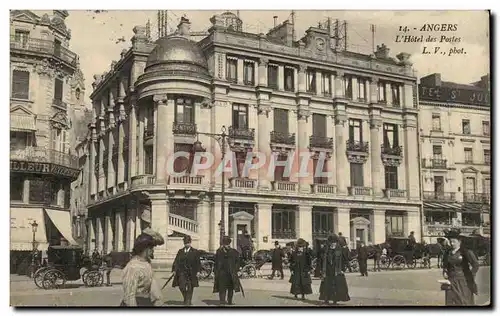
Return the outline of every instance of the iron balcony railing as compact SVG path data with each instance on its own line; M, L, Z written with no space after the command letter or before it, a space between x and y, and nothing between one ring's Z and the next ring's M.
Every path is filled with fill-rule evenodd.
M368 142L349 140L347 140L346 143L346 149L347 151L356 152L363 152L368 153L369 151L369 144Z
M72 155L54 150L44 148L34 147L27 147L25 148L11 148L10 153L10 159L13 160L26 161L31 162L50 163L59 165L74 169L78 169L79 167L78 162L79 160L77 156Z
M52 105L57 108L64 110L68 109L67 108L67 104L61 100L59 99L54 98L52 101Z
M423 195L424 200L431 201L447 201L451 202L456 200L456 197L455 192L441 192L429 191L425 191L424 190Z
M54 41L35 38L20 38L13 35L10 39L10 50L19 50L41 54L47 54L52 56L71 65L76 65L77 55L73 52L66 48L59 45L56 45Z
M254 140L255 136L255 129L245 128L241 128L229 127L228 132L229 137L235 139Z
M402 156L402 146L399 146L395 145L391 146L387 144L382 144L381 146L381 150L382 154L394 156Z
M275 131L271 131L273 132L270 132L270 139L272 143L281 144L291 145L295 145L295 133L283 133Z
M197 131L197 127L196 124L192 123L174 122L173 127L173 134L178 135L196 135Z
M490 195L486 193L465 193L464 192L463 197L464 202L475 203L483 203L488 204L490 200Z
M312 135L311 137L310 135L310 147L317 148L322 148L329 149L333 148L333 139L332 137L328 137Z
M432 158L434 159L430 159L431 165L432 168L439 169L446 169L447 167L447 161L446 159L438 158Z

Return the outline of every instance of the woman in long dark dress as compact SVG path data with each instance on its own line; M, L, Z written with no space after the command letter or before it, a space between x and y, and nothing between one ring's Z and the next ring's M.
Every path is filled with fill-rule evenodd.
M290 291L296 298L300 294L304 300L306 294L312 294L312 289L311 285L312 281L310 275L312 260L310 253L306 248L306 241L300 238L297 242L296 250L291 254L290 261L290 268L291 272L290 283L292 283Z
M449 288L446 291L445 301L447 306L474 306L474 294L477 294L477 286L475 282L475 276L479 268L479 264L475 255L471 250L466 249L462 245L462 236L460 236L460 232L454 231L449 231L446 236L450 242L452 248L444 255L443 262L443 277L449 280L450 284Z
M323 266L322 270L323 272L320 288L320 294L319 299L328 304L330 300L335 304L340 301L349 301L350 299L348 292L348 287L344 273L345 267L344 263L347 259L342 247L338 243L338 235L328 236L327 247L324 255L322 264Z

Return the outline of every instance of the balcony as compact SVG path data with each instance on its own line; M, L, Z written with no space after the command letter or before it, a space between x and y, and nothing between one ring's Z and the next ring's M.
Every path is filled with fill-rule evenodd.
M149 124L145 127L144 134L144 140L146 140L152 138L154 134L154 126L153 124Z
M150 185L154 185L155 181L155 176L153 175L149 175L145 174L147 175L143 175L133 176L131 179L131 183L130 188L132 189L137 188L141 186Z
M271 143L282 144L293 146L295 146L295 133L283 133L275 131L271 131L273 132L270 132L270 139Z
M336 194L337 190L336 186L335 185L325 184L313 184L311 185L312 193L317 194Z
M195 221L190 219L176 214L170 213L169 214L169 225L173 228L179 228L188 232L195 233L199 232L198 231L198 222Z
M285 229L281 230L272 230L272 239L296 239L297 237L296 233L294 230L290 229Z
M291 192L296 192L297 190L297 183L286 181L273 181L272 184L272 188L274 191Z
M430 159L430 167L434 169L447 169L447 161L446 159L436 158L432 158L434 159Z
M178 184L197 185L201 185L204 176L200 175L196 176L192 176L186 175L184 176L170 176L169 179L168 184Z
M66 111L67 107L67 104L61 100L59 99L53 99L52 101L52 105L53 107L61 110Z
M79 168L78 162L79 160L77 156L72 155L65 153L49 149L38 147L26 147L24 148L11 148L10 153L10 159L12 160L29 162L42 163L48 163L66 167L72 169L78 170ZM48 166L42 166L41 168L44 170L50 169L49 170L55 169Z
M348 195L351 196L371 196L372 194L372 189L369 187L364 187L356 186L354 187L348 187Z
M463 201L469 203L478 203L489 204L490 202L490 195L485 193L463 193Z
M329 149L333 149L333 138L329 137L317 136L313 135L311 136L310 137L310 148L318 148Z
M229 138L233 139L246 140L252 140L252 142L255 138L255 129L245 128L235 128L231 126L228 130L228 134Z
M252 189L256 188L256 184L257 180L253 179L243 178L233 178L229 179L230 183L229 187L231 188L235 188Z
M395 156L401 157L402 155L402 146L399 146L395 145L391 147L390 145L386 144L382 144L381 147L381 151L382 155Z
M76 54L68 49L55 44L54 41L46 40L35 38L16 38L16 36L10 36L10 48L11 52L15 51L28 52L43 55L47 55L53 57L70 65L74 67L76 66L77 56Z
M426 201L437 201L450 202L454 202L456 201L456 197L455 192L442 192L428 191L424 191L423 194L423 199Z
M461 233L466 234L470 234L474 232L478 232L480 228L479 226L457 226L445 224L436 224L428 223L430 224L425 223L424 226L424 234L428 236L444 236L445 234L445 230L455 229L459 229Z
M359 152L368 153L369 151L369 144L368 142L349 140L347 140L346 143L346 151L351 152Z
M383 189L384 197L389 199L394 198L405 198L406 196L406 190L394 189Z
M197 127L195 123L190 123L174 122L172 131L174 135L196 135L197 131Z

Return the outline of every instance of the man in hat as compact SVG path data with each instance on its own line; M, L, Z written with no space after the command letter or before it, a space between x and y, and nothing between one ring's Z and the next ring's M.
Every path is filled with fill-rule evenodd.
M192 241L190 236L185 236L183 240L184 244L183 248L179 250L173 264L172 270L175 274L172 286L177 287L178 286L182 294L184 302L184 305L188 306L192 305L192 297L194 288L199 286L197 274L200 270L201 267L199 251L191 247L191 243Z
M344 261L346 260L345 254L342 247L338 244L339 240L338 236L334 234L334 235L328 237L327 242L327 247L321 263L323 265L320 289L320 299L327 305L331 300L335 304L340 301L350 301L347 284L344 273L345 269Z
M352 269L349 263L349 253L349 249L346 238L342 235L342 232L339 232L338 237L338 243L342 249L344 258L348 258L347 260L345 260L344 264L351 273L352 271Z
M365 242L360 241L357 250L357 258L361 275L362 276L368 276L367 266L368 254L368 250L364 243Z
M290 291L296 298L300 294L302 299L305 299L305 294L312 294L312 286L311 288L312 281L310 275L312 264L312 258L310 253L307 249L307 244L305 240L301 238L299 238L296 245L296 248L293 252L290 257L290 269L292 274L289 282L292 283Z
M150 260L154 258L154 247L164 244L164 240L162 236L150 229L145 230L136 238L132 252L133 256L124 269L122 281L124 293L121 306L159 306L163 304L162 299L161 292L153 276L153 271Z
M278 241L275 241L275 249L273 249L272 254L272 273L269 279L273 279L276 271L279 271L281 279L282 280L284 279L283 266L283 259L285 256L285 254Z
M215 256L214 273L215 274L213 292L215 293L219 293L219 299L220 305L233 305L233 294L240 291L240 282L237 274L239 267L239 252L231 247L231 239L227 236L222 237L222 245L216 252Z

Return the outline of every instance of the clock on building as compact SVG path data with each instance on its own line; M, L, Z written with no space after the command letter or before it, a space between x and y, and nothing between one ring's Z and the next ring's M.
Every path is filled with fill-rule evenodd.
M321 38L317 38L316 41L316 45L317 49L321 51L324 50L325 46L325 40Z

